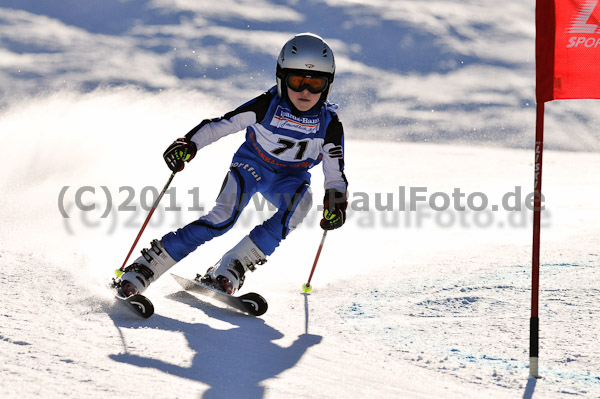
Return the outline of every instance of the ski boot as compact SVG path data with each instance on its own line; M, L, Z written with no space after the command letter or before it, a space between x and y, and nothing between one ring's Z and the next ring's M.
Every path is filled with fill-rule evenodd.
M118 280L114 280L114 284L117 288L118 293L122 296L127 297L135 294L139 294L146 290L149 285L177 263L168 253L159 240L153 240L149 249L144 248L141 252L142 255L131 264L125 268L123 273Z
M249 270L254 271L256 265L263 265L266 261L266 256L247 235L237 245L224 255L216 265L209 268L204 276L197 275L196 280L206 285L211 286L219 290L231 295L241 288L245 279L245 272Z

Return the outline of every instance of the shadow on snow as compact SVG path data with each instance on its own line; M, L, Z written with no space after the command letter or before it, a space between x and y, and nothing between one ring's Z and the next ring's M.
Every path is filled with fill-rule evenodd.
M184 291L167 297L203 311L209 317L225 321L238 327L225 330L217 330L205 324L184 322L157 314L144 322L128 317L124 318L122 312L109 312L118 330L143 327L183 333L191 350L195 353L190 367L183 367L155 359L128 352L110 355L111 360L140 367L156 369L168 374L204 383L211 387L202 395L202 399L223 398L245 398L252 399L264 397L264 388L261 383L295 366L310 347L319 344L323 337L315 335L301 334L290 347L282 347L273 342L284 336L281 332L269 326L261 319L243 315L235 311L220 308L204 302Z

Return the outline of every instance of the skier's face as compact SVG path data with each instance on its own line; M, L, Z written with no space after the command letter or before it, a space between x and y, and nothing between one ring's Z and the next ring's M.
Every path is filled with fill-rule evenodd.
M320 100L321 93L314 94L309 92L307 88L299 92L294 91L289 88L287 88L288 97L292 103L299 111L304 112L309 110Z

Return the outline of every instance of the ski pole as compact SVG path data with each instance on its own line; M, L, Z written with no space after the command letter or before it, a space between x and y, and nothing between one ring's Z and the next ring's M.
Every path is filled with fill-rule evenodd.
M308 293L312 291L312 287L310 284L312 278L319 258L327 233L327 230L324 230L322 238L315 258L307 283L303 284L302 288L304 292Z
M177 172L172 172L167 182L162 190L159 195L154 202L151 209L142 226L126 258L121 267L117 272L121 272L123 271L130 256L138 242L150 219L158 205L163 196L171 183L174 177Z

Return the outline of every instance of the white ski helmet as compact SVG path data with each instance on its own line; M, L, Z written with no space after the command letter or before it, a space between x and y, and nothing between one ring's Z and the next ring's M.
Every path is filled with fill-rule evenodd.
M276 78L277 82L278 93L280 97L287 95L286 78L289 73L298 73L312 77L318 76L327 78L328 83L321 96L320 100L326 100L335 76L335 62L333 52L329 46L321 37L311 33L302 33L295 36L286 43L281 50L277 62Z

